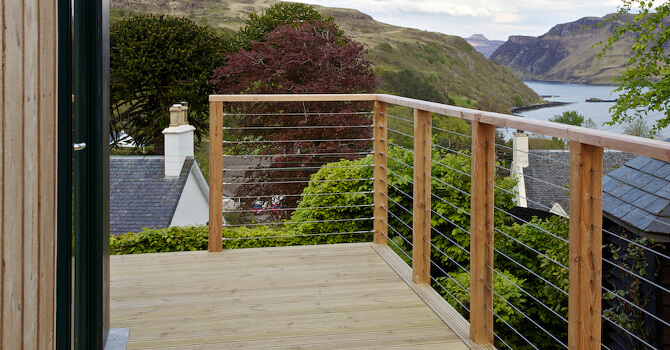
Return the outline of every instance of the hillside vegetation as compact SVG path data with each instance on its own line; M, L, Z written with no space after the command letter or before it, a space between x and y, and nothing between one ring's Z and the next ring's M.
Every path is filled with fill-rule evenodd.
M332 16L347 35L367 45L369 59L373 62L376 74L379 79L378 91L497 112L507 112L521 102L525 105L536 102L539 97L508 69L485 58L460 37L389 25L375 21L369 16L354 10L314 6L324 16ZM159 2L155 0L111 0L111 22L133 13L149 13L188 17L200 24L211 25L220 35L232 36L242 26L250 13L263 11L278 1L271 0L215 0Z
M597 27L604 19L609 19L613 15L609 15L602 18L596 17L585 17L574 22L557 25L544 35L538 37L520 36L511 36L508 41L494 52L491 59L508 67L519 77L523 80L531 80L596 84L614 84L613 78L620 76L626 63L632 55L631 49L633 41L631 36L625 37L612 48L603 58L595 59L602 49L598 42L606 42L611 35L614 27L633 17L622 17L616 22Z

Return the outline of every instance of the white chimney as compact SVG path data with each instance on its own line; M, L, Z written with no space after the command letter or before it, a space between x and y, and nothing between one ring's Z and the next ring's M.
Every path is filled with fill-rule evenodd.
M528 151L529 153L528 137L529 135L523 132L515 132L513 135L513 160L511 166L511 176L517 180L517 183L514 190L517 194L515 200L517 206L519 207L528 208L527 197L524 178L523 169L529 165L529 158Z
M194 157L194 127L188 124L187 115L188 108L180 104L175 104L170 109L170 122L169 127L163 130L164 137L165 177L170 178L179 177L186 157Z

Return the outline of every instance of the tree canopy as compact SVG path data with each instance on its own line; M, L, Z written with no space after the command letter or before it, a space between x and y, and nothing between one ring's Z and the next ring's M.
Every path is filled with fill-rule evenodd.
M633 56L629 59L621 76L615 80L619 84L617 89L621 94L615 106L611 107L612 119L610 125L630 122L634 119L646 116L651 112L659 112L664 115L653 127L655 132L667 126L670 122L670 57L666 51L669 47L670 33L669 21L670 9L670 2L665 2L654 7L655 2L643 0L623 0L623 4L619 8L617 14L607 21L614 22L623 17L630 17L630 19L614 29L612 36L605 44L600 55L605 55L609 49L626 35L632 36L634 44L632 48Z
M298 25L302 23L319 21L326 22L334 25L334 21L332 17L324 17L310 5L299 3L279 2L260 14L254 13L250 13L244 27L240 28L239 32L231 40L230 45L232 52L240 48L251 49L252 42L265 41L265 35L273 31L278 27L285 25ZM338 28L338 36L344 35Z
M189 19L168 16L136 15L115 23L110 29L110 80L111 130L114 138L122 130L134 138L137 144L157 146L154 153L162 153L163 138L161 131L169 125L169 107L174 103L189 102L189 123L195 127L197 139L206 134L209 109L208 104L208 95L212 93L214 87L209 81L212 70L223 62L223 46L220 39L207 27L199 26Z
M229 94L364 93L373 91L376 82L370 63L365 57L366 52L363 45L348 38L339 36L339 29L334 24L323 21L282 25L265 35L264 41L252 41L249 50L242 48L226 57L227 65L215 69L212 81L220 93ZM260 149L255 151L264 154L285 154L287 157L274 157L272 167L282 167L286 164L321 164L338 158L319 156L309 157L305 154L321 154L338 153L340 158L350 159L359 157L361 149L370 149L370 114L361 114L357 112L373 110L370 103L342 103L312 102L308 103L259 103L234 106L235 112L245 116L231 122L250 128L246 135L250 134L257 140L274 141L305 140L301 142L277 142L257 144ZM306 184L294 181L290 184L277 185L241 187L247 196L269 193L299 193ZM261 177L279 179L294 178L308 178L315 171L308 168L300 171L276 171L252 172L254 178ZM357 140L348 143L333 141L335 139ZM240 139L245 137L241 134L237 134ZM351 157L342 154L352 153ZM300 153L300 157L294 155Z

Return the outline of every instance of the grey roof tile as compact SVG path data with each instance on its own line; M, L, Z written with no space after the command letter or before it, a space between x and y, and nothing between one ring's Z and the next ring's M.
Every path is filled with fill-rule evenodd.
M116 235L128 232L140 232L144 227L153 228L163 228L168 227L175 210L189 172L194 163L193 158L189 157L185 162L178 179L164 179L164 162L163 157L123 157L111 156L110 161L110 233Z
M670 233L670 220L670 163L646 157L639 156L626 163L624 167L611 172L604 177L603 196L608 199L603 201L603 212L605 216L614 219L618 219L629 225L629 229L633 229L653 233ZM621 184L622 180L626 184Z

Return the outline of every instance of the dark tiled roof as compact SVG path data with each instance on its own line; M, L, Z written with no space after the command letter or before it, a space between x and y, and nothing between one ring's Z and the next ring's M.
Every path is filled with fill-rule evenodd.
M568 192L570 171L569 166L570 156L568 150L531 150L529 154L529 166L524 169L524 176L529 208L547 211L556 203L560 204L567 212L569 205L569 196ZM627 153L614 151L606 151L603 156L603 172L607 173L622 166L636 155Z
M186 158L179 178L168 179L164 178L164 157L160 156L136 157L111 156L110 161L110 233L116 235L128 232L140 232L144 227L151 228L165 228L169 226L188 175L195 160L191 157Z
M630 229L642 231L648 233L670 233L670 163L643 156L639 156L628 162L622 167L610 172L603 180L603 211L605 216Z

